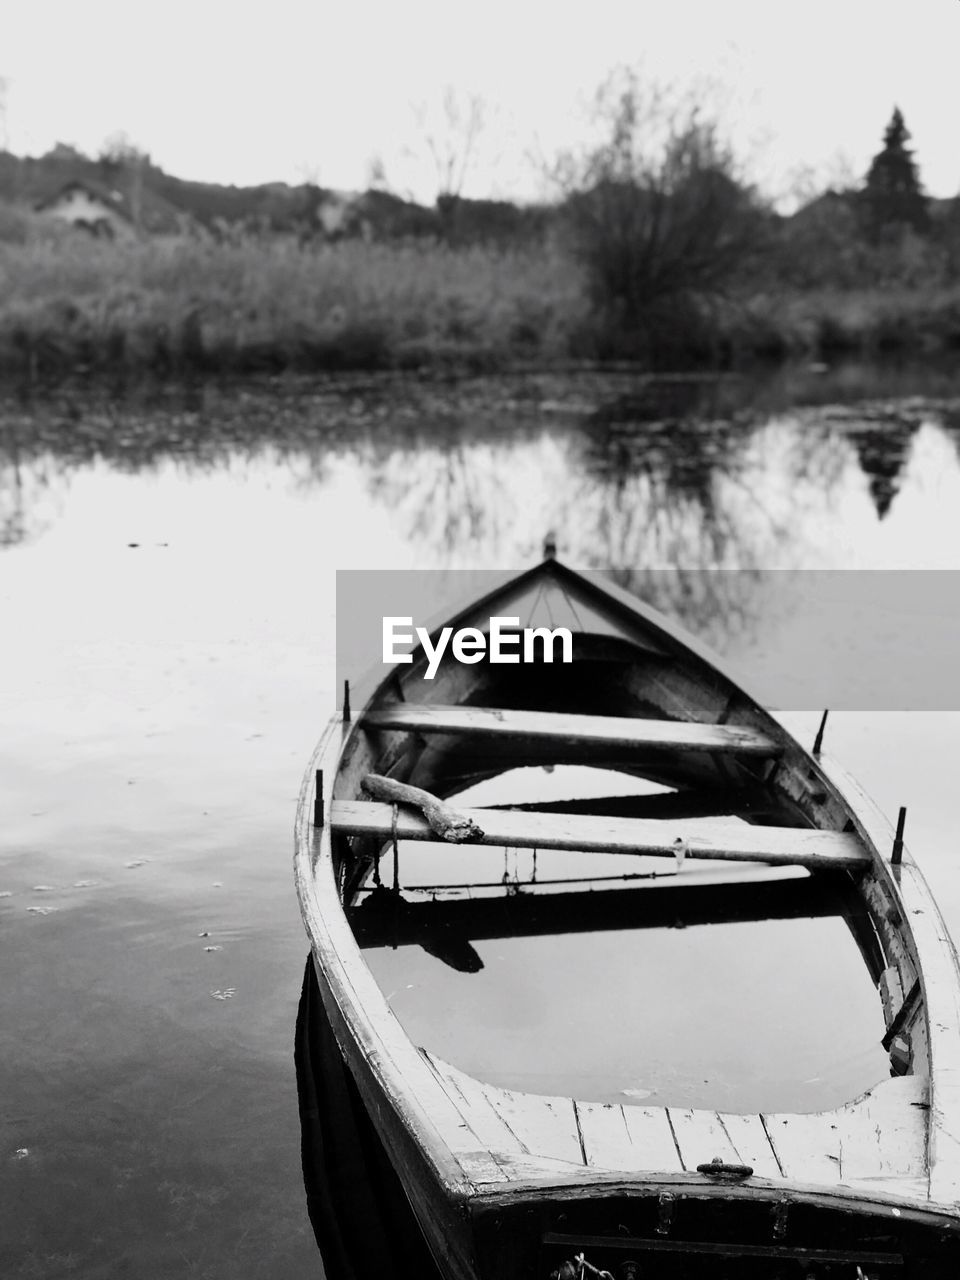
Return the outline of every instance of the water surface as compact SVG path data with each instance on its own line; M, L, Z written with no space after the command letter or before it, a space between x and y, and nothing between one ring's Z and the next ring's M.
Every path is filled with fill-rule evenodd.
M621 568L628 584L647 568L960 568L960 402L952 374L855 370L827 378L806 371L764 383L643 381L624 375L425 384L402 380L283 383L147 393L66 388L36 400L7 397L0 408L0 778L0 1088L0 1271L5 1276L277 1277L320 1274L303 1198L291 1041L306 945L291 884L291 824L300 775L334 697L333 575L336 568L500 568L530 564L551 526L572 565ZM957 715L877 712L834 715L828 743L890 813L909 805L908 837L956 937L960 935L960 882L953 847ZM535 1035L552 972L533 972L514 1003L502 997L523 958L490 949L483 990L470 998L493 1043ZM740 590L661 601L720 647L761 622ZM796 1066L798 1082L869 1060L871 1026L843 1025L832 1010L834 1054ZM719 1021L714 1035L724 1064L717 1088L743 1078L741 1047ZM818 716L810 710L792 721L812 737ZM463 1018L468 1005L452 988L446 1005ZM768 945L758 934L738 954Z

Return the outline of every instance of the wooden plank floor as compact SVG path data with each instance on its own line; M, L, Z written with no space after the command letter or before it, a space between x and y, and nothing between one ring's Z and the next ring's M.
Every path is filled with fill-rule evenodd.
M447 705L398 702L365 714L363 726L371 728L498 738L546 739L560 743L614 747L626 749L669 749L734 753L770 757L779 754L780 746L766 735L747 727L628 717L616 717Z
M563 1165L571 1172L584 1169L612 1173L681 1173L720 1157L724 1162L751 1165L757 1177L831 1186L854 1185L926 1200L927 1084L921 1077L905 1076L883 1081L866 1095L836 1110L807 1114L738 1115L697 1109L586 1102L516 1092L480 1082L423 1050L423 1054L477 1140L511 1176L522 1176L543 1161Z
M458 811L471 819L484 834L470 843L500 846L676 857L678 840L685 842L684 854L690 857L789 865L848 868L869 865L869 855L855 834L803 828L771 827L722 818L678 821L467 808ZM329 818L334 829L345 835L375 835L388 840L394 833L394 806L366 801L333 801ZM398 810L395 833L398 839L437 840L429 825L421 815L404 806Z

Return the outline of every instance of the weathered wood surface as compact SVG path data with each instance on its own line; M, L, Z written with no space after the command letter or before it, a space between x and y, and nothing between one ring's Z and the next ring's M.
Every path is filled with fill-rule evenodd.
M860 1098L838 1109L810 1114L731 1114L700 1109L595 1103L521 1093L480 1082L423 1050L423 1055L480 1144L488 1144L491 1158L502 1171L518 1157L528 1164L547 1159L604 1173L669 1174L692 1171L718 1157L726 1163L750 1165L755 1177L831 1187L847 1185L926 1200L927 1081L912 1075L882 1082Z
M427 791L377 774L370 773L364 776L361 783L362 789L376 800L416 807L422 812L432 831L443 840L454 843L475 842L483 838L483 830L461 812Z
M882 973L878 984L878 988L884 1012L885 1023L888 1028L892 1025L903 1005L905 993L900 973L896 965L889 965Z
M641 1167L646 1166L660 1170L681 1171L684 1167L667 1111L663 1108L628 1105L622 1105L620 1109L623 1113L626 1125L641 1161ZM598 1152L598 1158L604 1158Z
M640 718L581 715L535 711L523 711L455 705L418 704L399 702L365 713L362 723L365 727L426 733L550 740L562 743L610 746L625 749L664 749L734 753L745 755L773 756L779 753L781 747L766 735L747 727Z
M715 1112L703 1109L668 1108L668 1113L679 1151L685 1167L694 1170L701 1164L708 1163L717 1158L728 1164L743 1164L738 1148L734 1146L724 1125L722 1116Z
M773 1114L763 1117L770 1146L785 1177L816 1183L832 1184L840 1181L840 1136L836 1125L824 1123L821 1113L808 1114Z
M807 1115L772 1114L764 1117L771 1143L787 1178L810 1178L810 1170L816 1169L815 1181L854 1185L870 1184L877 1189L892 1190L896 1184L924 1184L928 1173L926 1156L929 1089L926 1081L918 1076L905 1076L883 1082L863 1097L836 1112L824 1112Z
M877 900L884 900L882 920L888 925L886 943L894 942L891 959L900 972L902 986L908 990L917 976L912 957L919 961L924 1017L913 1029L914 1071L922 1071L925 1057L930 1080L928 1158L931 1200L943 1204L960 1205L960 971L950 936L923 877L906 847L900 867L887 867ZM892 851L895 832L892 824L857 782L826 754L820 765L853 809L857 823L867 839L888 856Z
M461 815L483 829L483 836L477 843L499 846L675 857L681 842L685 857L818 867L852 868L869 865L870 857L855 834L800 828L767 827L717 819L693 819L682 823L645 819L627 819L570 814L547 814L517 810L461 809ZM330 808L330 821L334 829L345 835L373 835L388 839L395 832L392 806L360 801L334 801ZM405 810L399 813L395 829L398 839L425 840L436 839L427 820Z
M587 1165L593 1168L626 1173L641 1170L680 1172L683 1168L665 1109L584 1102L579 1101L576 1105Z
M783 1176L783 1170L771 1145L764 1121L760 1115L724 1113L723 1120L725 1129L731 1143L738 1154L741 1162L753 1168L756 1176L769 1179L776 1179Z

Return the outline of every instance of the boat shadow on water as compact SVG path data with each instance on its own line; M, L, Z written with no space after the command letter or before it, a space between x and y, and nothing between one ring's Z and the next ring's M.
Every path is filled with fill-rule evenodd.
M408 1275L419 1280L441 1280L400 1184L340 1052L321 999L311 957L307 959L295 1032L295 1060L301 1128L301 1152L307 1209L321 1255L326 1280L368 1280Z

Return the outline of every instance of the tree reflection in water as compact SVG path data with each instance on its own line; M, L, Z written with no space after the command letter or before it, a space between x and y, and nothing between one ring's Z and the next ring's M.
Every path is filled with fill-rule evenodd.
M447 384L385 377L219 386L59 391L30 403L0 403L0 536L8 544L30 540L55 517L74 471L96 465L132 475L167 467L189 476L239 467L248 481L280 474L293 493L331 492L345 466L413 563L432 566L519 567L536 559L546 529L557 528L564 556L582 567L619 567L623 580L639 584L638 573L667 564L687 571L721 567L749 573L759 568L819 566L816 526L844 523L840 505L856 493L855 478L863 473L878 519L890 520L920 422L941 423L959 439L957 402L906 399L841 407L828 403L828 385L817 383L815 408L782 405L744 380L574 375L518 383L498 378ZM721 602L698 599L705 586L676 577L671 609L705 616ZM356 534L362 532L364 512L350 513ZM728 616L743 607L729 600Z
M531 513L544 509L545 492L537 488L537 477L552 488L559 481L558 466L547 471L531 468L523 453L539 454L537 435L524 425L512 434L496 433L491 438L459 426L441 442L427 435L403 448L373 449L367 489L375 504L386 506L400 525L402 538L421 550L420 560L431 565L522 565L535 558L546 528L546 513L533 521L535 532L530 536Z
M901 485L914 437L922 423L919 415L888 407L878 410L862 411L848 427L846 433L854 448L861 468L868 481L870 494L879 519L883 520L888 514Z
M837 567L833 541L819 548L812 532L831 523L842 526L847 503L863 474L879 520L890 510L920 419L910 412L825 408L760 414L730 406L708 386L671 381L638 394L623 394L551 432L528 422L506 437L465 418L446 423L443 442L429 434L371 450L368 489L376 503L387 505L404 539L416 549L420 562L501 565L534 560L547 527L559 530L562 555L578 566L611 569L616 580L719 646L737 632L751 631L759 611L768 619L774 594L779 609L789 608L789 595L765 570Z
M46 451L38 452L22 447L15 424L0 421L0 548L17 546L38 537L55 522L63 508L69 483L69 471L56 455Z

